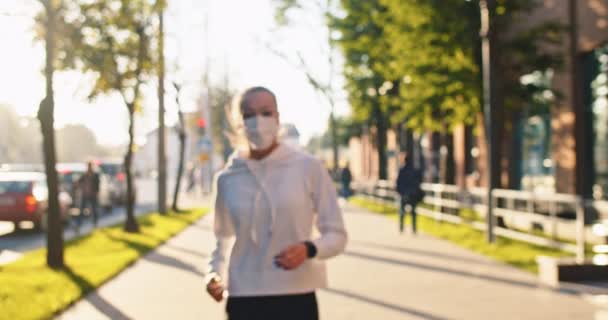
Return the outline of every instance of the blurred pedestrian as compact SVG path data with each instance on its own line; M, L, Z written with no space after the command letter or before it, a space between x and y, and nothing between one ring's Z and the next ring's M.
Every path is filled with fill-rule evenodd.
M412 218L411 229L414 235L417 231L417 217L416 208L418 204L423 198L424 194L421 188L422 178L422 174L420 170L415 168L413 164L408 159L407 154L403 154L402 159L404 164L400 170L398 175L396 189L400 196L399 221L399 231L403 233L405 216L407 209L409 209Z
M196 185L196 166L193 164L189 164L188 169L187 180L188 178L187 191L188 193L192 193L193 192Z
M327 285L324 260L340 254L345 248L347 237L340 208L337 201L336 189L321 161L299 150L278 142L279 115L275 96L268 88L254 87L244 92L240 99L238 116L240 136L247 141L246 150L236 151L230 158L226 167L217 175L214 186L215 211L214 230L217 241L206 280L208 293L218 302L228 297L226 309L229 320L252 319L293 319L311 320L318 319L318 310L315 290ZM313 237L313 222L319 231L319 236Z
M341 173L342 193L343 197L346 198L350 197L351 193L352 174L351 173L348 162L342 170Z
M93 162L87 162L87 172L79 178L78 185L80 193L80 210L77 222L77 226L80 227L84 216L84 211L86 207L90 207L91 212L93 219L93 223L96 228L98 220L98 198L100 183L100 178L98 173L94 171L94 166Z

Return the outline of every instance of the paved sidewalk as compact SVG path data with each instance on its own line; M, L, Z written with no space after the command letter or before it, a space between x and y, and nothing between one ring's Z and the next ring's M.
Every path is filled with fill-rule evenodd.
M351 241L345 254L331 261L329 265L330 287L319 292L321 315L324 320L416 319L607 319L605 311L578 296L537 288L535 276L495 262L448 243L425 236L398 235L394 221L359 209L347 208L345 215ZM146 257L66 312L57 319L224 319L223 304L217 304L205 295L202 280L204 267L214 242L210 226L211 219L206 217Z

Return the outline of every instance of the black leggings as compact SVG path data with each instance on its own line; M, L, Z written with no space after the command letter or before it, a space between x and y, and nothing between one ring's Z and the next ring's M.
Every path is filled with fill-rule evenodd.
M244 319L251 320L272 320L276 319L287 320L317 320L319 319L317 302L315 292L305 294L270 296L248 297L229 297L226 306L227 315L228 320L240 320Z

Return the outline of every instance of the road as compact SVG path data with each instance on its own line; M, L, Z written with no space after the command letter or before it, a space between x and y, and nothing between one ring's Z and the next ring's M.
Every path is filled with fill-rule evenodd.
M0 253L7 251L20 253L46 246L46 239L44 233L29 229L15 231L12 223L0 222ZM150 211L156 208L156 184L154 180L149 179L136 180L138 203L136 207L136 214L140 215ZM107 226L119 223L125 220L126 214L124 207L118 207L107 213L102 209L99 210L100 216L99 226ZM80 230L80 235L92 232L92 224L91 219L86 219ZM64 239L68 240L78 235L72 227L65 227Z

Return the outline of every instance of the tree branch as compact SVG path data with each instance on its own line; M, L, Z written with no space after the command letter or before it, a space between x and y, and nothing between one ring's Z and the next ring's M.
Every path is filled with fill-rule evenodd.
M301 67L301 69L305 74L310 84L317 90L327 96L329 95L328 88L328 86L322 84L319 80L314 78L310 69L306 64L305 60L301 52L299 51L298 50L297 54Z
M303 56L300 51L297 52L298 62L292 61L285 53L278 50L267 43L265 43L265 47L272 53L283 60L294 68L300 71L304 74L307 79L309 83L314 89L322 94L329 99L330 94L328 91L328 86L323 85L319 80L315 78L310 69L307 65Z

